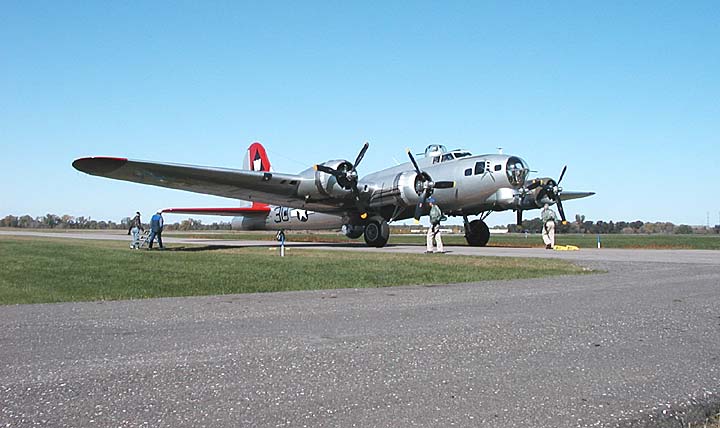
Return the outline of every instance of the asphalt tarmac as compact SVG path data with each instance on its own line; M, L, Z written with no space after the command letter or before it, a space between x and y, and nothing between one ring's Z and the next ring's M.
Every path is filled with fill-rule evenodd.
M0 427L50 426L55 427L98 427L379 426L581 427L588 426L689 426L720 409L720 251L585 250L570 252L524 249L450 247L451 254L565 258L606 273L527 280L368 289L349 289L326 291L0 307ZM300 244L306 246L365 251L364 247ZM420 247L397 246L380 251L423 251Z

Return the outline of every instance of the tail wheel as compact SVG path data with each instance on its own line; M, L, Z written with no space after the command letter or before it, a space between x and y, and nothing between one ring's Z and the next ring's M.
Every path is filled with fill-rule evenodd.
M365 241L368 246L380 248L385 246L390 236L390 230L387 221L381 217L377 216L370 218L365 227L364 236Z
M481 220L475 220L466 225L465 237L468 245L473 246L479 246L483 247L487 245L490 237L489 229L485 222Z

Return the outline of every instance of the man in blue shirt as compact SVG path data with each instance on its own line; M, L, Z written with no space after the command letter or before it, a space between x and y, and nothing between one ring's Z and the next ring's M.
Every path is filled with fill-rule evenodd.
M164 249L161 236L163 228L163 224L162 211L158 211L151 219L151 231L149 239L149 248L152 249L155 237L157 237L158 243L160 249Z

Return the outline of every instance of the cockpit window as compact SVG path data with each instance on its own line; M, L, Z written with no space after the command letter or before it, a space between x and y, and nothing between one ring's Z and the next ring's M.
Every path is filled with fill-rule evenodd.
M513 156L508 159L506 166L506 171L508 179L511 185L516 186L520 186L524 184L526 180L527 176L529 172L529 168L525 162L518 157Z
M471 156L471 153L467 152L455 152L454 155L456 159L463 158L463 157L467 157Z
M454 158L452 154L445 154L442 156L442 160L443 162L453 160Z
M481 162L476 162L475 167L475 175L483 174L485 170L485 161L479 161Z

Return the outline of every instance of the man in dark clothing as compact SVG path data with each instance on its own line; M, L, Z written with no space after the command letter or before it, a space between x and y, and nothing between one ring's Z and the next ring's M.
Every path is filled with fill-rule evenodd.
M158 243L160 249L164 249L161 236L163 228L163 224L162 211L158 211L151 219L151 231L149 239L149 248L152 249L155 237L157 237Z
M140 212L138 211L135 216L130 222L128 233L128 235L132 235L132 240L130 248L135 249L140 248L140 232L144 231L141 220L140 216Z

